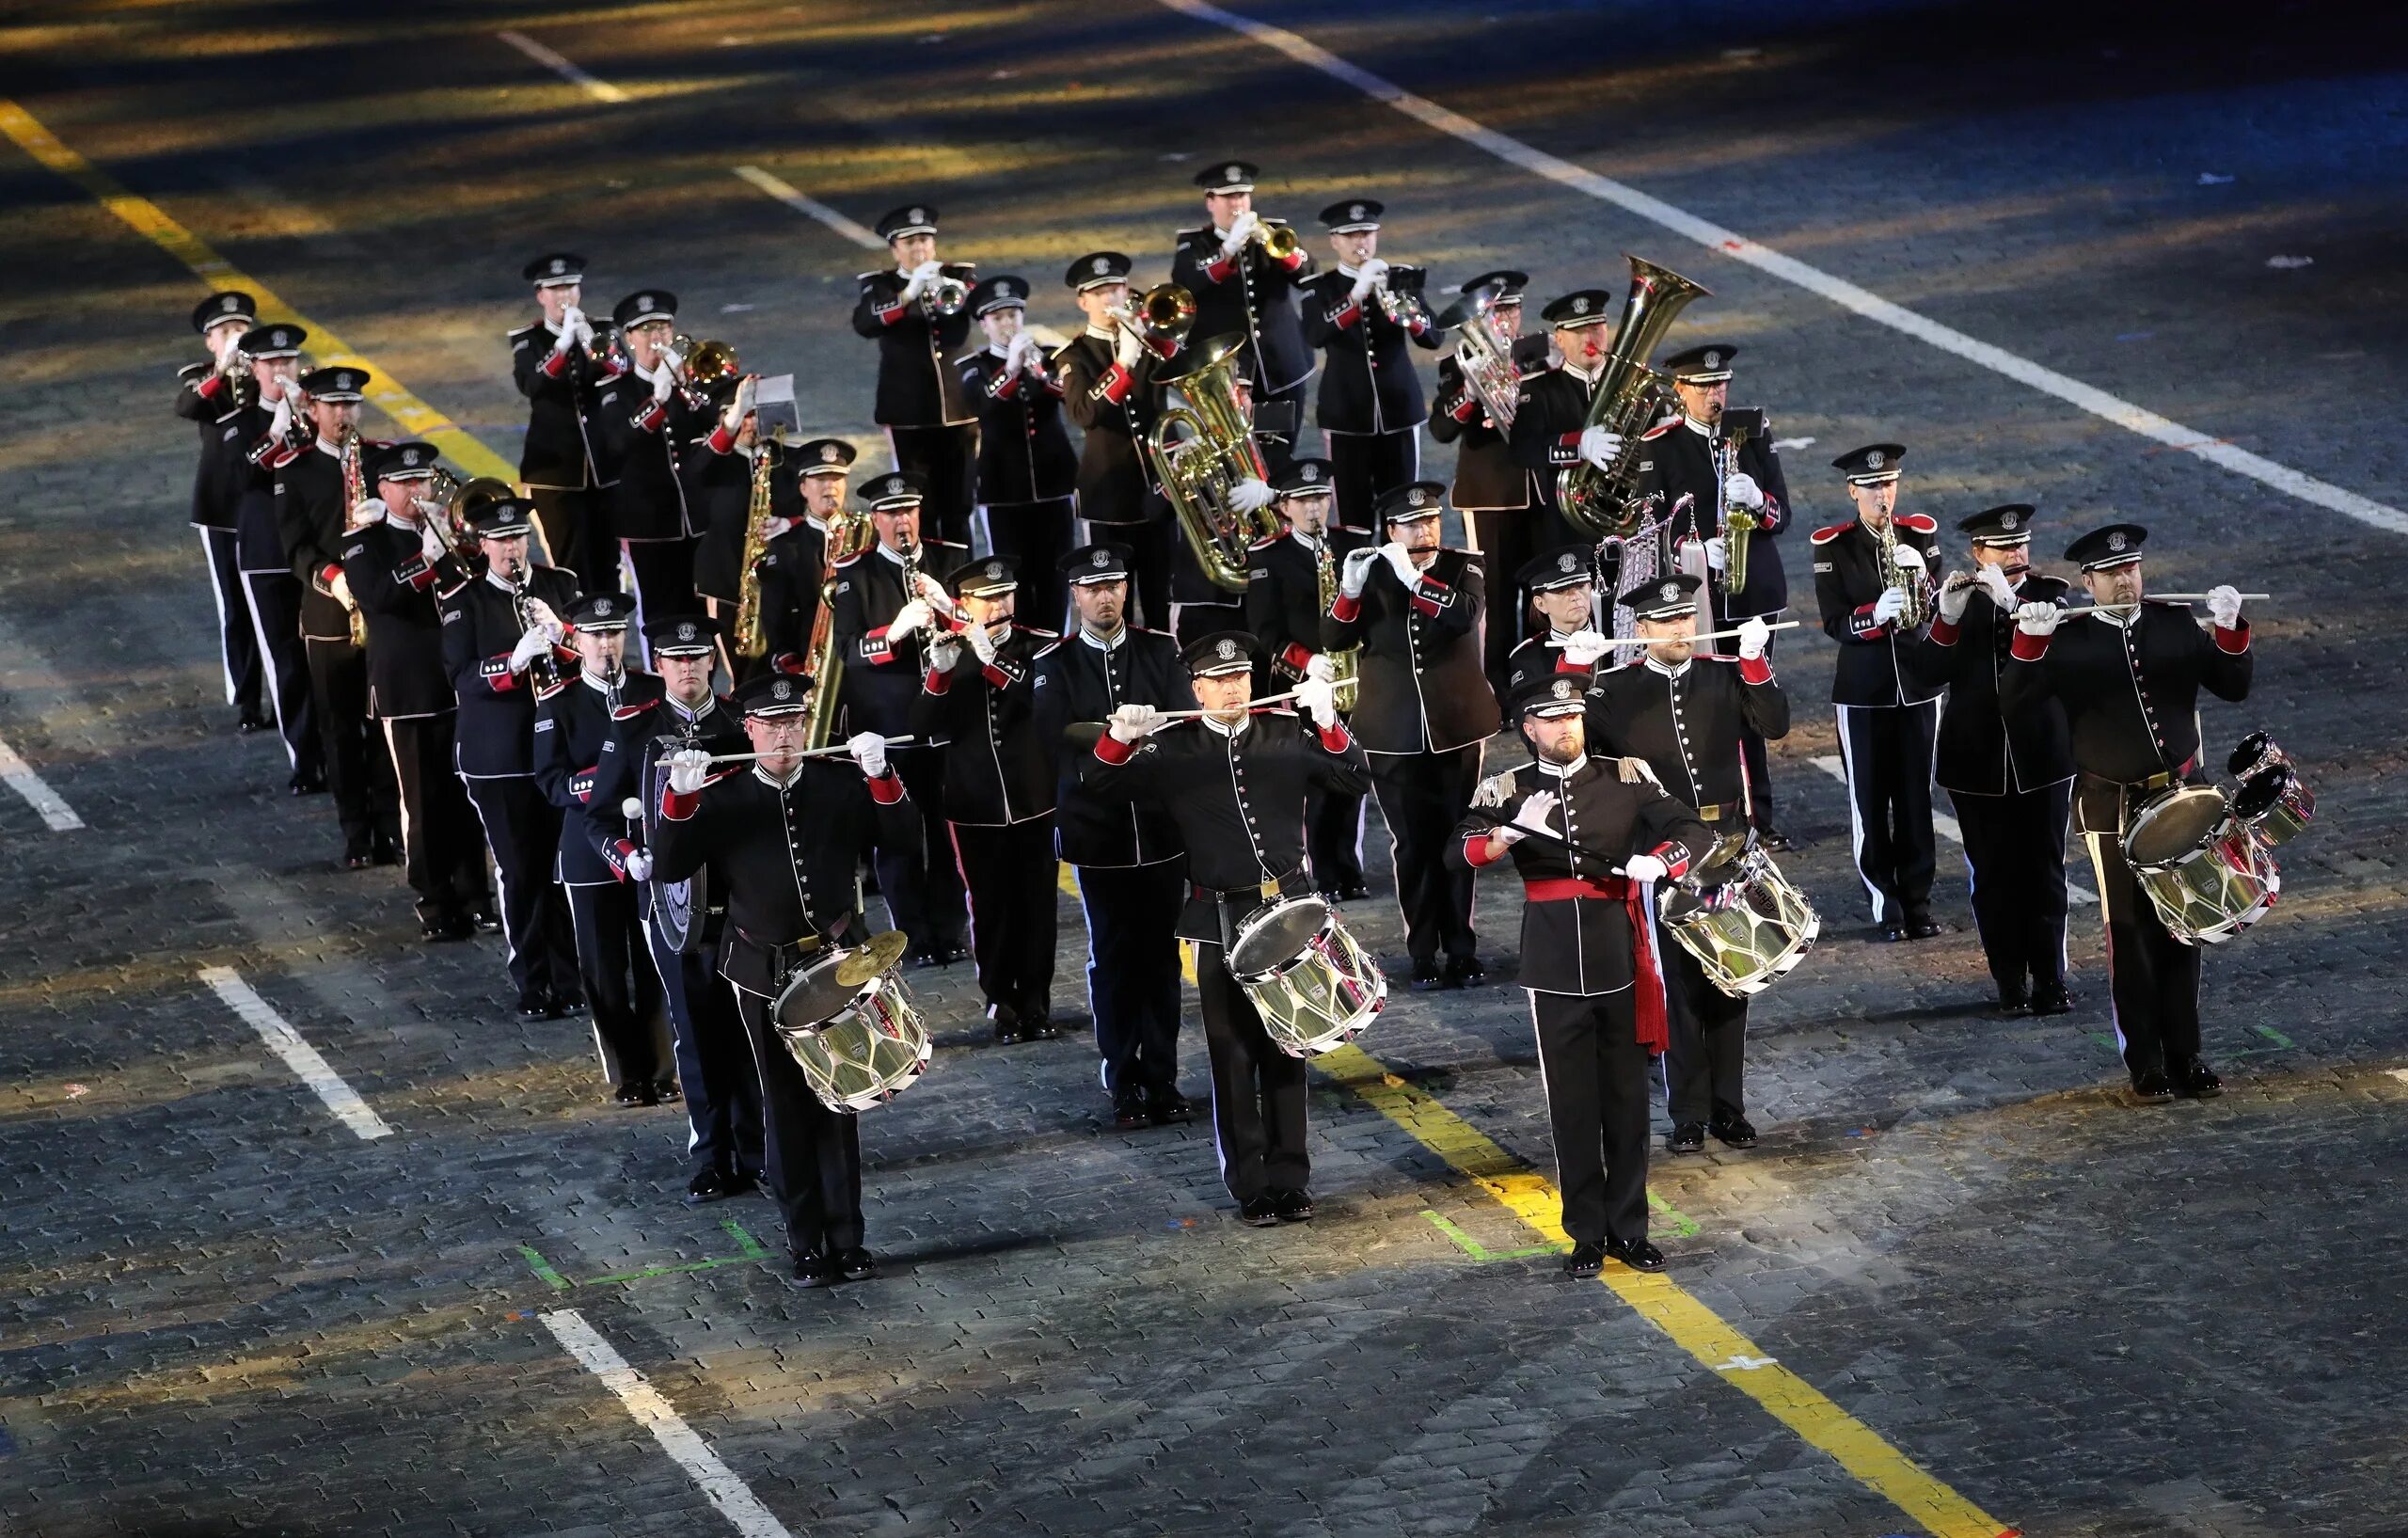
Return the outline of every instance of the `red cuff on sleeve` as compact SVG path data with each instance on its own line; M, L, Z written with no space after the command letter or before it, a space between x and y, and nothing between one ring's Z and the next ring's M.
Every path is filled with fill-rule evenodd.
M905 796L905 787L898 775L891 769L884 775L870 779L866 782L874 802L882 805L891 805L901 801Z
M2232 655L2240 655L2248 652L2251 633L2247 621L2243 620L2237 627L2229 629L2219 626L2213 628L2212 634L2216 644L2221 651Z
M1206 264L1203 269L1207 277L1216 284L1226 282L1236 271L1238 257L1222 255Z
M1577 450L1582 434L1580 429L1560 435L1557 445L1560 448Z
M623 883L627 878L626 860L638 851L640 847L631 841L622 838L612 842L606 852L606 862Z
M1095 757L1105 764L1117 765L1127 762L1135 751L1135 744L1123 742L1107 731L1099 736L1094 751Z
M1104 398L1117 404L1124 400L1133 383L1133 376L1128 368L1117 361L1102 377L1100 391Z
M577 772L569 778L568 784L572 793L581 801L590 802L598 768L598 764Z
M1141 343L1158 357L1166 359L1176 355L1180 345L1180 338L1176 335L1160 335L1149 334L1141 337Z
M1491 835L1486 830L1466 834L1465 839L1464 853L1467 863L1475 868L1483 866L1491 862L1488 848Z
M1280 263L1291 273L1299 270L1307 259L1307 253L1300 246Z
M927 671L924 677L924 686L928 694L943 695L949 691L950 675L947 671L931 666Z
M1649 852L1666 864L1669 875L1676 878L1686 873L1689 864L1687 853L1682 847L1668 840Z
M1575 674L1585 676L1592 675L1594 670L1592 665L1576 662L1567 656L1560 656L1554 671L1559 674Z
M396 572L396 578L414 590L422 591L431 586L436 581L437 574L434 566L421 559L413 569L407 567Z
M1442 612L1450 596L1450 590L1442 583L1424 576L1417 583L1411 600L1413 607L1426 617L1435 618Z
M883 325L892 325L900 322L910 312L911 305L907 302L899 301L894 305L883 308L874 308L874 312Z
M1342 753L1352 745L1352 738L1342 720L1331 726L1318 729L1320 739L1324 750L1334 754Z
M333 581L343 574L343 569L339 563L329 563L320 569L319 576L321 582L330 588Z
M773 669L782 674L796 676L802 676L807 673L803 658L798 654L788 652L779 654L772 661Z
M863 635L861 644L864 658L873 665L884 665L895 659L891 644L886 641L886 627L882 626Z
M1750 685L1763 685L1772 681L1773 672L1767 657L1739 658L1739 671L1743 683Z
M196 394L202 400L214 402L226 387L227 375L213 373L196 387Z
M1852 636L1857 639L1867 640L1880 637L1886 633L1886 626L1878 623L1871 623L1871 617L1876 608L1876 604L1869 603L1860 606L1853 612L1851 629Z
M505 692L515 690L519 682L517 675L511 671L509 654L500 654L484 660L480 670L489 688L496 692Z
M1281 652L1280 658L1285 664L1300 673L1304 672L1315 654L1299 642L1291 642Z
M700 806L701 791L680 792L671 788L664 788L661 803L661 815L665 820L682 821L690 819Z
M1468 423L1481 413L1481 407L1477 396L1467 391L1463 399L1449 414L1460 422Z
M1341 591L1333 599L1330 612L1332 617L1341 622L1351 623L1358 618L1360 611L1360 596L1349 596Z
M1362 317L1363 309L1360 302L1350 300L1344 307L1330 313L1328 317L1330 323L1341 328L1351 327Z
M668 419L668 408L665 401L655 398L649 401L643 409L633 418L633 425L642 431L652 432L658 431Z
M565 352L555 351L549 354L544 362L538 366L539 372L548 377L556 380L562 376L568 357Z
M990 383L986 393L996 399L1010 399L1016 395L1021 375L1017 370L1000 373Z
M2010 654L2014 659L2030 662L2041 660L2046 656L2051 637L2031 634L2018 627L2011 643Z
M1016 680L1013 675L994 662L983 663L981 669L982 676L993 687L999 689L1008 689Z
M711 452L721 455L729 454L735 448L737 435L722 422L716 425L706 440Z
M1929 628L1929 638L1933 643L1941 645L1955 645L1960 633L1961 626L1956 622L1951 622L1935 614Z

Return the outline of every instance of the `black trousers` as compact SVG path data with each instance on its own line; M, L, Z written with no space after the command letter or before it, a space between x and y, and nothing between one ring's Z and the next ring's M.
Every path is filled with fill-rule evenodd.
M1740 742L1744 772L1749 793L1749 817L1751 826L1760 833L1775 831L1774 794L1769 778L1767 747L1765 737L1743 719L1740 723ZM1717 616L1716 629L1734 628L1748 617L1761 617L1768 624L1777 621L1785 610L1777 610L1758 616ZM1778 633L1767 641L1766 660L1780 641Z
M806 1076L770 1027L768 997L733 989L721 979L721 986L732 989L741 1024L750 1044L760 1086L764 1139L763 1175L784 1217L790 1250L797 1255L832 1252L862 1245L864 1240L858 1117L830 1110L813 1094Z
M508 950L507 971L521 1001L574 1001L581 996L574 925L565 896L551 876L563 829L562 816L531 776L462 778L494 861L499 888L499 906Z
M221 660L228 704L239 707L246 716L257 713L261 706L262 672L258 643L252 626L247 589L243 580L237 559L238 537L233 530L197 526L203 548L217 614Z
M608 1086L670 1084L674 1072L668 1011L659 972L652 963L636 890L628 884L616 883L563 886L572 915L578 961Z
M948 540L968 547L977 452L977 427L968 424L958 426L888 426L886 430L895 468L918 476L925 488L921 521L922 536Z
M1361 858L1364 798L1360 793L1342 794L1313 786L1307 788L1305 810L1307 859L1316 888L1330 892L1365 882Z
M1056 563L1072 547L1072 499L1067 497L1032 502L980 504L977 515L986 528L990 553L1013 562L1019 584L1015 615L1023 623L1068 635L1068 581Z
M1004 826L951 825L952 844L967 891L972 945L980 988L990 1008L1000 1006L1033 1023L1048 1016L1055 959L1057 872L1052 813Z
M308 657L300 627L302 593L299 579L288 572L253 572L242 573L257 650L264 661L266 693L294 776L315 778L324 772L323 748L314 720Z
M1399 902L1404 919L1409 955L1417 969L1434 965L1442 951L1450 960L1469 960L1476 956L1476 938L1471 920L1475 886L1469 868L1457 868L1444 857L1454 829L1469 803L1477 782L1481 750L1476 744L1441 753L1366 754L1373 791L1390 831Z
M368 855L377 835L397 846L401 841L399 803L391 759L378 739L377 726L369 714L369 681L365 650L343 640L306 638L305 644L315 719L327 784L335 803L349 855Z
M2131 1076L2173 1070L2201 1053L2201 1034L2198 1000L2201 974L2201 948L2178 942L2167 930L2127 864L2119 835L2088 832L2084 835L2105 913L2112 1014L2123 1059Z
M417 896L417 912L423 925L448 925L489 903L483 842L474 810L454 769L455 712L446 711L435 715L384 720L381 725L399 796L406 880Z
M1196 977L1212 1075L1212 1111L1221 1174L1230 1194L1242 1203L1266 1192L1307 1189L1309 1180L1309 1159L1306 1145L1308 1085L1305 1062L1282 1052L1269 1039L1255 1006L1228 970L1225 948L1215 941L1195 943Z
M1173 627L1172 574L1184 540L1165 507L1159 517L1137 523L1088 521L1088 531L1092 541L1120 545L1131 552L1133 610L1127 622L1167 632ZM1149 506L1164 508L1159 498L1149 497Z
M1558 1165L1563 1229L1577 1243L1638 1239L1647 1234L1646 1168L1650 1102L1650 1054L1637 1039L1634 993L1628 988L1607 995L1572 995L1531 991L1531 1007Z
M1857 868L1870 896L1876 925L1911 924L1927 919L1935 860L1931 796L1935 737L1940 703L1936 699L1909 706L1835 706L1851 801L1852 842Z
M1418 478L1418 427L1401 431L1364 434L1324 430L1330 466L1336 524L1363 532L1378 531L1376 502L1380 495ZM1513 571L1509 567L1503 576L1509 580Z
M2033 790L1995 796L1951 792L1950 796L1962 834L1973 915L1991 974L2004 995L2022 995L2030 990L2052 990L2063 987L2068 893L2064 864L2072 783L2067 781Z
M643 626L653 616L696 613L701 606L693 586L694 539L681 538L671 541L622 541L626 562L633 574L638 610L627 649L627 666L637 667L639 650L649 656L639 641Z
M1532 534L1539 517L1531 509L1475 511L1467 515L1474 548L1482 555L1489 599L1483 616L1483 665L1493 690L1500 700L1508 697L1509 658L1530 621L1527 595L1514 575L1538 553Z
M962 884L950 842L950 828L943 812L943 748L900 748L890 750L890 761L906 785L910 799L920 813L924 833L920 849L906 853L879 847L873 859L879 885L895 927L905 932L914 953L960 944L967 915Z
M1173 1088L1177 1074L1177 1040L1180 1023L1181 968L1176 928L1186 893L1186 861L1184 856L1132 867L1078 867L1077 879L1090 946L1086 975L1091 1016L1106 1089L1116 1093L1126 1084Z
M765 1162L760 1080L737 1010L736 990L718 975L719 938L706 933L684 955L671 949L649 921L643 927L654 968L662 987L673 1026L674 1061L689 1124L689 1156L693 1171L760 1172Z
M1654 945L1663 970L1668 1005L1668 1047L1663 1065L1669 1117L1675 1124L1725 1122L1745 1116L1744 1068L1747 999L1730 997L1709 982L1700 962L1659 924Z
M530 486L529 493L549 563L575 576L580 593L614 591L618 582L618 545L603 523L602 498L597 490Z

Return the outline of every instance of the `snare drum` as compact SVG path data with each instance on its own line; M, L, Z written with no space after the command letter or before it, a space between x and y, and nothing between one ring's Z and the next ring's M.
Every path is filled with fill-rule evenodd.
M2253 834L2266 848L2277 848L2297 836L2315 817L2315 798L2301 779L2294 765L2287 762L2266 765L2246 777L2234 800L2234 815L2252 829Z
M2175 785L2153 796L2131 813L2123 838L2123 849L2140 888L2147 895L2172 937L2185 943L2220 943L2263 916L2280 890L2279 868L2249 825L2236 817L2224 790L2212 785Z
M1746 997L1763 991L1798 965L1819 936L1819 917L1802 893L1785 879L1769 856L1750 840L1732 857L1721 848L1698 876L1705 896L1677 887L1661 896L1659 912L1674 941L1698 960L1706 978L1728 997Z
M1327 1052L1356 1036L1386 1007L1386 976L1340 924L1333 908L1317 897L1296 896L1277 901L1253 914L1238 927L1228 955L1228 969L1257 1008L1271 1041L1289 1055L1307 1059Z
M916 1080L932 1059L932 1043L924 1019L898 973L883 973L856 987L845 987L836 976L847 954L837 952L791 978L772 1006L772 1027L803 1072L816 1096L832 1111L856 1113L886 1102Z

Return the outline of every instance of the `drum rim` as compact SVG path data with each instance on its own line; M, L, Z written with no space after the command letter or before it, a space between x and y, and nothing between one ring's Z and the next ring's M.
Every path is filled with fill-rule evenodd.
M2160 793L2131 814L2121 839L2127 860L2137 868L2172 868L2205 851L2218 827L2232 815L2232 798L2217 785L2178 785ZM2201 829L2178 852L2153 858L2142 856L2133 846L2137 837L2155 826L2176 808L2206 803L2211 797L2219 809L2220 817Z
M1226 956L1230 973L1238 978L1275 978L1300 962L1314 940L1328 930L1336 920L1337 908L1316 895L1299 893L1284 896L1258 910L1238 925ZM1282 954L1273 966L1250 969L1239 966L1237 958L1254 933L1259 931L1284 912L1302 908L1319 909L1321 916L1304 945Z

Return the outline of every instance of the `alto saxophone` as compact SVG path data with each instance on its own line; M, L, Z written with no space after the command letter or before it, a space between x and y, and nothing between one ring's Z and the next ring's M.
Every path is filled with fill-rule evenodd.
M343 499L342 523L347 531L355 509L366 499L363 462L360 436L356 428L345 427L339 459ZM349 643L356 648L364 648L367 640L364 615L354 600L345 604Z
M1359 658L1360 644L1325 653L1332 662L1333 706L1342 714L1351 713L1355 707L1359 692ZM1316 563L1318 612L1325 614L1330 611L1339 592L1336 563L1325 534L1316 547Z
M1925 585L1926 574L1922 568L1900 565L1897 557L1897 541L1893 515L1884 521L1877 535L1882 572L1890 585L1900 588L1905 595L1905 604L1893 624L1896 630L1909 630L1919 627L1928 617L1929 607Z
M1726 595L1735 596L1744 590L1748 581L1750 537L1763 523L1758 511L1733 503L1727 490L1731 478L1738 472L1739 453L1749 436L1745 424L1735 424L1727 428L1715 449L1717 483L1723 490L1720 498L1719 531L1725 548L1723 584Z
M738 657L756 660L768 655L768 642L758 565L766 551L773 515L772 476L780 461L773 439L759 435L754 446L741 558L737 608L732 646Z

